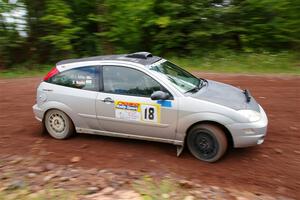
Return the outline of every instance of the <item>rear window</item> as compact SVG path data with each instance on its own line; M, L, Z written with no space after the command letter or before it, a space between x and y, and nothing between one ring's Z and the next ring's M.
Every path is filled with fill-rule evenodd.
M99 89L99 69L96 65L91 67L82 67L65 71L58 74L52 77L47 82L63 86L80 89L87 90L98 91Z

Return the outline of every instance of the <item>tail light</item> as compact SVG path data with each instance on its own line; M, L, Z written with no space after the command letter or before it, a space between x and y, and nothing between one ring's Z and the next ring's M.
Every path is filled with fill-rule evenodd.
M55 67L51 69L44 78L43 80L46 81L48 81L50 78L59 73L59 72L56 67Z

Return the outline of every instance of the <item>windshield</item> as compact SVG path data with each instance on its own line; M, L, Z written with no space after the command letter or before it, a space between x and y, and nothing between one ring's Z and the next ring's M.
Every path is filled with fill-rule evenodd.
M178 89L183 93L185 93L199 87L200 83L200 80L188 72L168 61L164 60L163 61L157 62L150 66L150 70L156 71L162 75Z

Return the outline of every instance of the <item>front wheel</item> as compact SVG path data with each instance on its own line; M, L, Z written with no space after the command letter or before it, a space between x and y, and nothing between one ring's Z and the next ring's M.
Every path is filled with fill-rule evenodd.
M74 130L74 126L70 118L63 112L59 110L53 109L55 110L50 110L46 113L44 121L44 124L47 131L53 138L58 139L65 139L71 136L75 132Z
M187 144L190 151L195 157L203 161L210 162L214 162L218 160L223 156L227 149L228 144L227 141L224 131L218 127L210 124L201 124L193 127L188 133L187 140Z

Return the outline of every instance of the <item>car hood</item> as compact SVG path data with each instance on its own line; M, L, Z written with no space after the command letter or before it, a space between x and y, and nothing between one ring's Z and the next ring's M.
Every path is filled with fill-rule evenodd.
M243 109L253 110L259 112L259 106L255 99L251 96L250 102L247 102L246 97L242 90L240 89L227 84L222 83L210 80L207 80L207 85L192 95L192 97L221 105L231 108L235 110L245 110Z

